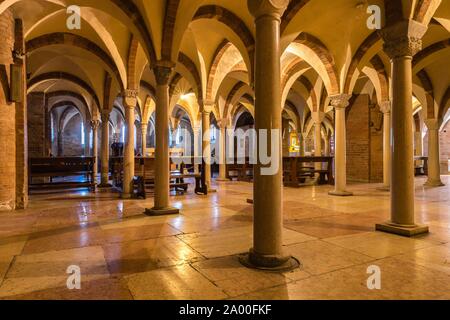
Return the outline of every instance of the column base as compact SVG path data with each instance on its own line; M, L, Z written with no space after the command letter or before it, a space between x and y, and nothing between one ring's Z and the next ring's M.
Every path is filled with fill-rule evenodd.
M424 185L424 186L429 187L442 187L446 185L444 184L443 184L441 180L428 180Z
M386 186L381 186L383 187L376 188L376 190L386 192L390 192L390 187Z
M108 183L106 184L100 183L102 184L100 184L96 187L104 189L105 188L112 188L112 185Z
M425 225L401 225L390 222L380 224L376 224L376 230L379 231L408 237L418 236L416 235L424 234L429 232L429 227Z
M170 207L166 207L168 208L158 208L146 209L145 211L145 215L150 216L155 216L174 215L179 214L180 210L176 208Z
M289 256L282 256L262 255L255 253L252 248L249 253L239 256L239 260L242 265L248 268L271 272L286 272L294 270L300 267L301 263L295 257Z
M224 182L231 181L229 179L225 178L216 178L216 181L219 182Z
M344 191L332 190L334 191L330 191L328 194L332 196L336 196L343 197L353 196L354 194L352 192Z
M124 200L132 199L133 195L132 197L132 194L126 194L122 193L120 197L122 198L120 199L126 199Z

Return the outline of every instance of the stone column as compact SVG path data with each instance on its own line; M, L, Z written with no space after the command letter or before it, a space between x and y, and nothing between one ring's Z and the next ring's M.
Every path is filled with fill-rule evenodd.
M210 189L211 185L211 147L210 138L211 134L210 129L210 115L212 108L210 105L205 105L204 109L202 112L202 153L205 165L205 182L208 189Z
M57 136L57 155L58 157L62 157L63 155L63 134L62 130L58 129Z
M123 177L122 198L127 199L132 198L133 194L133 182L135 170L135 108L137 104L137 91L133 90L126 90L123 95L123 103L125 110L125 145L124 149L123 172Z
M226 119L224 119L220 122L219 127L220 127L219 142L219 177L216 181L227 181L226 164Z
M318 157L322 156L322 136L321 127L322 123L319 119L319 121L314 121L314 138L315 152L315 156Z
M141 145L142 152L141 152L143 157L145 157L146 156L147 142L148 124L143 123L141 124L142 138L142 147Z
M109 153L110 149L109 142L109 126L110 114L108 110L106 111L102 111L101 115L102 127L101 151L101 184L98 186L101 188L107 188L112 186L109 183Z
M203 157L201 156L200 143L200 136L201 130L200 126L193 126L194 146L194 155L195 159ZM197 163L196 165L194 161L194 169L195 174L199 174L200 172L198 164Z
M178 214L179 210L170 206L169 199L170 166L169 151L169 82L173 67L173 63L165 61L159 61L154 69L154 73L157 81L156 98L156 112L155 116L156 138L155 163L155 185L154 208L146 210L146 214L151 216L158 215Z
M284 119L283 117L282 121L283 139L283 148L282 146L283 152L283 157L289 157L290 153L290 133L289 128L290 130L290 124L289 119Z
M98 129L100 125L100 121L98 120L95 120L91 121L91 126L93 134L93 142L92 147L93 145L92 155L94 159L94 183L97 183L98 169Z
M268 141L259 141L257 149L261 149L262 144L267 145L267 149L271 151L273 143L277 143L278 147L274 155L272 152L272 167L275 161L279 162L279 169L274 173L266 172L270 165L263 165L259 155L257 163L254 167L254 229L253 246L247 258L240 260L243 264L265 269L290 268L295 265L294 260L284 253L282 244L283 222L282 194L283 190L282 177L282 126L281 117L282 113L280 81L280 19L288 4L289 0L248 0L249 10L255 19L256 29L255 72L255 127L259 137L261 130L267 130ZM272 134L276 135L278 141L272 140Z
M352 95L343 94L331 96L331 104L335 109L335 180L335 190L329 192L330 195L337 196L351 196L354 194L346 190L347 185L346 168L346 109L349 105L349 101Z
M299 134L300 144L300 154L301 156L305 156L306 154L306 143L307 135L304 133L300 132Z
M383 114L383 186L379 190L385 191L389 191L391 184L390 180L391 180L391 101L385 101L380 105L380 109Z
M440 168L440 140L439 136L440 122L436 119L426 119L425 123L428 129L428 179L424 186L433 187L440 187L445 185L441 182Z
M330 135L328 132L325 136L325 140L324 155L326 156L330 156Z
M384 40L384 50L389 56L391 60L392 74L392 150L391 193L391 221L376 225L376 230L408 236L412 236L428 232L428 226L419 226L415 223L414 210L414 175L413 130L412 85L412 58L421 48L421 40L427 29L424 25L414 21L404 21L382 30L382 36Z

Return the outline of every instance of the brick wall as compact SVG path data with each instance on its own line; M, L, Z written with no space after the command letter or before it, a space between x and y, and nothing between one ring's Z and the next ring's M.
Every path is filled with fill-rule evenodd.
M359 95L354 100L349 110L346 126L347 128L347 177L349 181L360 182L382 182L383 176L383 135L381 123L382 118L378 107L372 108L370 106L369 95Z
M6 100L7 93L3 91L3 86L0 89L0 124L0 153L2 154L0 164L0 210L11 210L15 208L16 198L16 139L15 104L8 104ZM14 19L12 13L7 9L0 17L0 64L4 65L9 78L9 67L13 62L11 53L14 47Z
M441 173L444 174L448 174L450 173L448 167L448 161L450 158L450 122L449 120L444 128L440 133L440 151L441 169Z
M28 134L29 140L28 147L29 157L42 157L46 155L45 144L45 97L44 93L39 93L35 92L37 93L32 93L27 96L28 120Z

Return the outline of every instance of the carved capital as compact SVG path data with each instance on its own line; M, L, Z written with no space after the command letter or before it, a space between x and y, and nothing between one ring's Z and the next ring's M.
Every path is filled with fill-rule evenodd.
M348 94L337 94L339 95L334 95L329 97L331 106L332 106L336 109L344 109L348 107L350 103L349 102L352 95Z
M154 68L154 72L157 84L160 85L168 85L169 83L172 72L175 65L171 62L167 61L158 61Z
M439 120L437 119L427 119L425 120L424 121L425 125L427 126L428 130L433 131L435 131L439 130L441 125Z
M323 121L325 117L325 113L321 112L313 112L311 116L314 123L315 124L322 124Z
M123 98L124 106L130 108L132 108L136 107L137 103L138 90L132 90L128 89L123 92Z
M214 107L214 102L213 102L208 101L203 104L203 112L211 113L213 111Z
M390 114L391 110L391 101L384 101L380 103L380 111L384 114Z
M422 49L422 39L427 30L426 26L414 20L407 20L388 27L380 31L380 34L384 41L384 50L391 59L402 57L412 57Z
M109 111L105 111L101 113L101 119L102 123L108 123L110 119L110 115Z
M98 120L92 120L91 122L90 120L90 124L93 131L98 130L98 129L100 125L100 121Z
M280 20L287 7L289 3L289 0L248 0L248 8L251 14L257 19L265 16L269 16L274 18Z

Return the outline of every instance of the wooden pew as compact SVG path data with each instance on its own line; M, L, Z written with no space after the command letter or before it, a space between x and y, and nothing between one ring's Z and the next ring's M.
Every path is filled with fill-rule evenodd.
M250 163L250 159L246 157L244 162L243 159L238 160L238 158L234 159L233 163L227 163L226 166L226 171L227 179L231 180L236 179L238 180L236 181L252 182L253 180L253 164Z
M187 192L189 184L184 180L191 178L195 179L195 194L206 194L207 192L206 188L205 188L204 175L185 170L189 162L187 158L185 159L177 159L180 161L171 162L170 184L169 185L171 190L183 193ZM149 189L154 189L155 183L155 158L147 157L135 157L135 175L134 179L135 193L137 197L145 198L146 194ZM112 173L114 186L122 189L123 173L123 158L111 158Z
M416 156L414 157L415 163L415 174L416 176L423 175L428 175L428 157L422 156ZM424 164L419 164L422 163Z
M67 188L89 188L95 192L94 166L95 162L93 157L54 157L52 158L30 158L28 162L28 172L30 189L44 189ZM85 181L67 181L53 182L54 178L76 177L77 176L81 176L85 177ZM37 182L33 181L38 178L42 181ZM49 182L41 182L47 180Z
M334 185L333 166L334 157L283 157L283 173L285 185L292 187L297 187L308 177L313 177L317 174L319 174L319 184L327 184ZM315 164L318 163L322 164L320 169L316 169Z

